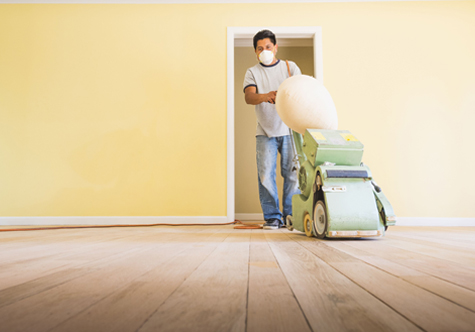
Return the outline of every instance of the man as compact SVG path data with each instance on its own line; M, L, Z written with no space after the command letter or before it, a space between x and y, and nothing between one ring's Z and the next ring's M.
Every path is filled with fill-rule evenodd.
M293 167L293 148L289 129L280 118L276 111L275 104L276 96L279 85L289 76L289 71L292 76L302 74L296 63L289 61L282 61L276 58L278 47L275 36L270 30L261 30L254 36L253 41L255 52L259 63L253 67L248 69L245 75L244 86L245 100L247 104L254 105L257 118L256 145L256 155L258 172L259 196L265 220L264 229L277 229L283 226L287 215L292 215L292 207L291 203L293 195L299 193L297 181L297 174ZM281 153L281 174L284 179L283 198L283 214L280 209L276 180L276 173L277 153Z

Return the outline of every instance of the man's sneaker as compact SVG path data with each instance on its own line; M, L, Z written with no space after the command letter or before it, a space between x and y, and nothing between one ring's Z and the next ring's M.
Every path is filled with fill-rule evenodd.
M265 224L263 225L263 229L268 229L275 230L280 228L281 222L279 219L269 219L271 220L267 220Z

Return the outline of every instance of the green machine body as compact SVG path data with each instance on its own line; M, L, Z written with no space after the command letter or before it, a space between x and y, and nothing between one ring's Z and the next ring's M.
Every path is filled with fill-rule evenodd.
M299 165L298 170L299 189L302 193L292 196L292 205L293 215L287 217L286 224L287 228L291 230L295 229L304 232L309 236L315 236L319 238L330 237L376 237L383 236L388 226L395 225L396 219L393 209L383 192L374 180L370 168L361 162L364 148L363 144L347 130L326 130L308 129L303 136L293 131L293 138Z

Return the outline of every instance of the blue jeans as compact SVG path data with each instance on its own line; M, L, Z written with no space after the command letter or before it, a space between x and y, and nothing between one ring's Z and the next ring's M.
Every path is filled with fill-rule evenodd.
M298 188L297 171L292 171L293 165L293 152L292 143L290 135L277 137L269 137L260 134L256 138L256 152L259 186L259 197L265 221L276 218L285 221L286 216L292 214L292 195L301 193ZM281 155L281 174L284 179L283 198L282 196L283 206L283 214L280 209L277 186L276 183L276 171L277 155L278 151Z

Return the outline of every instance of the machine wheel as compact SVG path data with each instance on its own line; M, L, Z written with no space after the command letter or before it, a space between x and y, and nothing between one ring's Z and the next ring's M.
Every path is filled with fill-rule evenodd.
M328 225L326 213L326 208L324 202L320 200L316 202L314 210L314 219L313 224L315 232L317 238L321 239L325 238L327 230Z
M305 215L304 222L304 227L305 233L308 237L312 237L313 236L312 225L312 219L311 221L310 216L308 213Z

